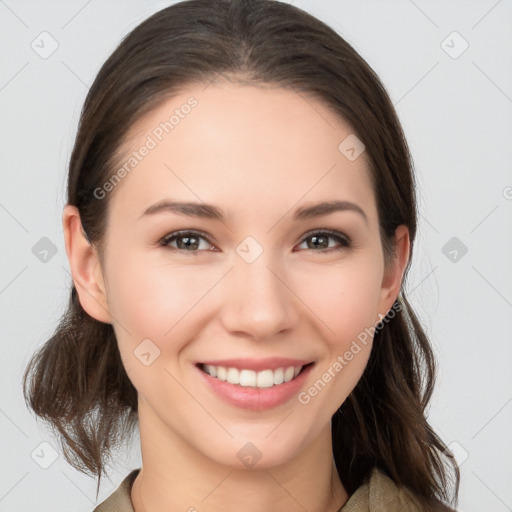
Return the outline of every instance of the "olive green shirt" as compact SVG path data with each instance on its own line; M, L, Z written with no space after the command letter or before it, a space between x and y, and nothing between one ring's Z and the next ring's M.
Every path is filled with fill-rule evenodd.
M360 486L350 497L339 512L422 512L414 500L413 495L406 489L398 486L384 473L378 469L374 468L369 479ZM92 512L135 512L131 500L131 487L141 468L132 471L112 494L95 508Z

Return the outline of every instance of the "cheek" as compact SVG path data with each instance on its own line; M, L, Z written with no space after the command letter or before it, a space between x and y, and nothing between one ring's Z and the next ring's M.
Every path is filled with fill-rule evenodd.
M179 354L186 346L190 336L191 323L190 319L199 311L202 304L201 299L218 278L214 275L197 272L190 268L176 266L172 267L154 263L147 257L132 255L121 258L119 253L111 259L118 262L110 268L108 284L109 296L109 306L115 319L114 327L122 361L129 378L141 396L155 404L164 403L172 396L187 403L187 396L183 395L183 391L164 370L174 376Z
M377 309L382 278L381 269L375 258L354 258L335 265L316 266L314 271L303 273L295 278L297 294L304 302L325 328L325 336L331 345L341 349L361 332L375 324L377 317Z
M178 350L176 342L187 323L187 315L193 315L202 305L201 300L221 275L218 271L200 272L189 265L167 265L161 261L154 263L148 258L134 256L121 259L113 256L111 260L120 262L110 269L109 277L109 305L123 340L128 336L126 330L130 333L130 344L140 343L144 338L154 339L156 344L162 348L163 344L173 339L173 347Z
M380 288L381 278L379 267L374 257L360 260L346 261L336 267L331 266L316 270L313 277L304 275L301 295L319 320L316 324L322 331L320 336L324 342L321 361L309 384L298 394L298 403L321 423L328 422L357 385L366 367L370 355Z

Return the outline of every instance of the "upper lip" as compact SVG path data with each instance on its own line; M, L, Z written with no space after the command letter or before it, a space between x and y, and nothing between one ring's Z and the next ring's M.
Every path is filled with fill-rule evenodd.
M273 357L269 358L258 359L246 358L240 358L217 360L202 361L196 364L202 364L214 366L220 366L229 368L246 369L256 371L260 371L268 369L274 370L281 368L304 366L314 361L308 360L303 360L291 358Z

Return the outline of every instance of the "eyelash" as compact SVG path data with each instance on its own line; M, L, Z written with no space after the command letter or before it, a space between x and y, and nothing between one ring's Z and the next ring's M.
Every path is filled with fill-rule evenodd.
M326 236L337 240L340 245L326 249L312 250L321 254L325 254L350 248L351 246L351 239L339 231L323 230L311 231L305 234L299 245L303 243L308 239L315 235ZM207 241L210 245L214 245L210 237L204 233L196 231L185 230L171 233L165 236L159 241L159 245L177 253L177 251L196 255L202 250L197 250L189 251L175 247L169 246L169 243L179 238L192 235L198 238L202 238Z

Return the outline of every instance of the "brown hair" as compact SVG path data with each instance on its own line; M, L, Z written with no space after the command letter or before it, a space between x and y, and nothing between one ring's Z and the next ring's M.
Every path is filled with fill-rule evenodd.
M78 207L85 236L102 252L110 194L100 201L93 192L112 176L120 150L130 127L159 103L193 83L207 83L219 75L240 83L271 84L316 97L347 121L365 145L378 208L382 244L387 263L391 259L395 228L404 223L409 229L412 248L417 226L415 187L412 160L399 120L383 85L370 67L344 39L322 22L294 6L270 0L191 0L177 3L154 14L128 34L100 70L85 100L69 166L67 203ZM387 318L376 331L369 361L359 383L331 419L334 460L344 487L351 495L370 474L373 467L379 467L399 485L408 487L426 510L451 510L442 503L450 502L449 481L454 485L452 502L457 503L460 474L455 459L427 421L424 413L433 391L436 368L434 355L425 333L403 292L395 304L393 318ZM35 354L26 369L22 383L27 404L59 434L66 459L75 469L98 476L98 490L105 465L114 447L126 440L137 424L137 393L123 367L112 325L96 321L83 310L73 284L68 307L52 337ZM455 478L453 483L445 465L449 464Z

